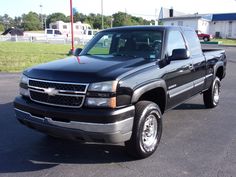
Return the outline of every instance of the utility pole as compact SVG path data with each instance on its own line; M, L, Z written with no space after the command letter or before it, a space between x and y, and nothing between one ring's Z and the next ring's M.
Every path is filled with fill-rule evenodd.
M41 3L40 5L41 15L40 13L41 21L42 29L44 29L44 23L42 11L43 5Z
M45 29L47 28L47 24L45 23L47 23L46 19L47 21L47 16L46 13L44 18L45 22L44 20L45 27L44 25Z
M115 18L111 17L111 22L110 27L112 28L113 27L113 23L114 19Z
M101 0L101 9L102 23L102 29L104 29L104 23L103 10L103 0Z
M156 7L155 9L155 24L157 27L158 23L158 19L157 15L158 11Z
M73 0L70 0L70 14L71 28L71 51L70 51L72 55L74 52L74 36L73 25L74 21L73 17L73 13L72 6L73 8L72 1Z

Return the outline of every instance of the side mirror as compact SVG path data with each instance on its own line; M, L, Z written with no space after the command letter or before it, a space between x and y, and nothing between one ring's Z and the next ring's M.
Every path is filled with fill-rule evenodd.
M81 52L83 49L82 48L78 48L74 51L73 55L75 56L79 56Z
M190 56L190 54L188 50L186 49L174 49L172 52L172 57L171 55L170 60L181 60L188 59Z

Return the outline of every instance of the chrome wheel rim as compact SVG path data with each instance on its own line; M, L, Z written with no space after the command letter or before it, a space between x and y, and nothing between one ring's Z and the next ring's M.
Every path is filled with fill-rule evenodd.
M157 131L158 129L157 116L155 112L152 112L146 119L144 123L142 134L142 141L143 147L145 151L149 152L154 150L157 142Z
M220 89L220 87L218 81L217 83L216 81L213 93L214 102L216 105L219 101Z

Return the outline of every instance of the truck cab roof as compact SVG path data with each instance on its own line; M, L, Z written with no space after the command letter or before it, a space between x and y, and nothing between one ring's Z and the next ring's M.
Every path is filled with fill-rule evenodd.
M119 31L127 31L131 30L129 31L140 30L138 31L147 30L157 30L161 31L170 30L193 30L192 28L188 27L172 26L151 26L143 25L139 26L139 25L137 26L130 26L116 27L108 29L103 30L103 32Z

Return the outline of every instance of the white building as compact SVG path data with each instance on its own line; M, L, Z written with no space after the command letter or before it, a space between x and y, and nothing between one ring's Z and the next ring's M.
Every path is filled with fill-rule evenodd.
M57 29L64 35L70 35L71 33L71 23L66 23L62 21L57 21L53 23L52 23L49 25L50 29ZM91 27L89 24L81 23L82 22L77 22L73 24L74 35L77 36L81 35L86 34L86 30L87 31L92 28Z
M188 14L181 12L175 10L171 8L171 9L161 7L158 19L160 19L172 17L174 16L175 17L186 15Z
M227 38L229 38L236 39L236 13L229 13L225 14L213 14L212 20L210 26L210 33L218 37Z
M164 18L159 20L164 24L162 25L173 26L179 26L192 27L193 29L201 31L203 33L209 33L210 25L210 21L211 21L208 17L208 16L194 15L183 15L185 16L174 17Z
M175 11L172 10L174 9L169 9L169 16L165 15L162 14L165 14L161 11L159 16L159 20L163 25L172 26L181 26L192 27L193 29L201 31L203 33L210 34L216 37L229 38L236 39L236 13L215 14L201 14L187 15L175 16Z

